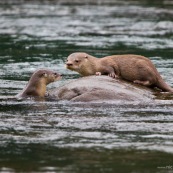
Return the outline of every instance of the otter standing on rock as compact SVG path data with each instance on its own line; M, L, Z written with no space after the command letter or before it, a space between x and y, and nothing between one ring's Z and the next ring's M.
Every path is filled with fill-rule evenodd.
M61 79L61 75L51 70L45 69L40 69L36 71L32 74L32 75L28 83L21 93L17 94L16 97L18 99L30 97L38 97L42 98L45 97L46 91L46 85L47 85L60 79Z
M126 80L139 84L146 86L152 87L156 87L162 90L162 91L173 92L173 88L172 88L166 84L153 64L149 59L143 56L137 55L114 55L101 58L97 58L90 55L86 53L80 52L76 52L78 53L73 53L67 57L66 68L75 71L79 73L83 76L87 76L96 74L97 75L107 75L114 78L119 77Z

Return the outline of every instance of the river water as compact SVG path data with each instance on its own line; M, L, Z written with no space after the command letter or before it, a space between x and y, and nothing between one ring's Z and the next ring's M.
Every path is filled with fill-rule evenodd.
M169 0L152 1L146 0L136 1L117 0L69 1L30 1L0 0L0 7L0 127L0 172L49 172L72 173L156 173L173 172L173 100L161 100L156 103L120 103L114 104L104 103L100 104L82 103L76 104L65 101L52 101L38 102L29 100L19 101L4 99L4 97L16 95L26 84L32 72L38 68L46 67L58 71L64 75L63 79L48 86L49 89L57 87L72 79L81 77L76 73L65 69L63 64L70 52L83 51L98 57L115 54L139 54L149 57L156 66L158 70L169 85L173 86L173 2Z

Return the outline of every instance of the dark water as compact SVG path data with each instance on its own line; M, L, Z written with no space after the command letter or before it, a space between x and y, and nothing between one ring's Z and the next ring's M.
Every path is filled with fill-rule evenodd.
M62 80L50 85L49 88L57 87L70 80L79 77L77 73L69 71L64 68L64 62L66 58L70 53L78 51L83 51L98 57L114 54L123 54L127 53L140 54L148 57L152 60L167 83L173 86L173 2L170 0L151 1L147 0L135 1L118 0L100 1L44 1L6 1L0 0L0 7L0 127L0 172L24 172L97 173L158 173L173 172L173 100L163 100L156 103L140 103L94 104L74 104L66 101L56 102L55 101L37 102L27 100L21 102L3 99L4 96L12 96L18 93L25 85L30 75L35 69L44 67L54 69L65 75Z

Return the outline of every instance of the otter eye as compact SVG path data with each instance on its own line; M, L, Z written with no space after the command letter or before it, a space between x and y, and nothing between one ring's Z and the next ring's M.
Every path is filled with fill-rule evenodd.
M54 76L57 76L57 73L53 73Z
M80 62L78 61L80 60L75 60L76 63Z

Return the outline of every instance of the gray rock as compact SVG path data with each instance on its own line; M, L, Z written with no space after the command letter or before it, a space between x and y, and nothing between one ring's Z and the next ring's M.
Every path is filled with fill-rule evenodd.
M89 77L84 77L77 79L71 81L58 88L52 89L54 90L49 91L49 96L50 96L59 100L66 100L83 102L100 101L98 102L107 101L150 101L154 98L153 91L148 88L123 81L118 79L114 79L107 76L87 76Z

